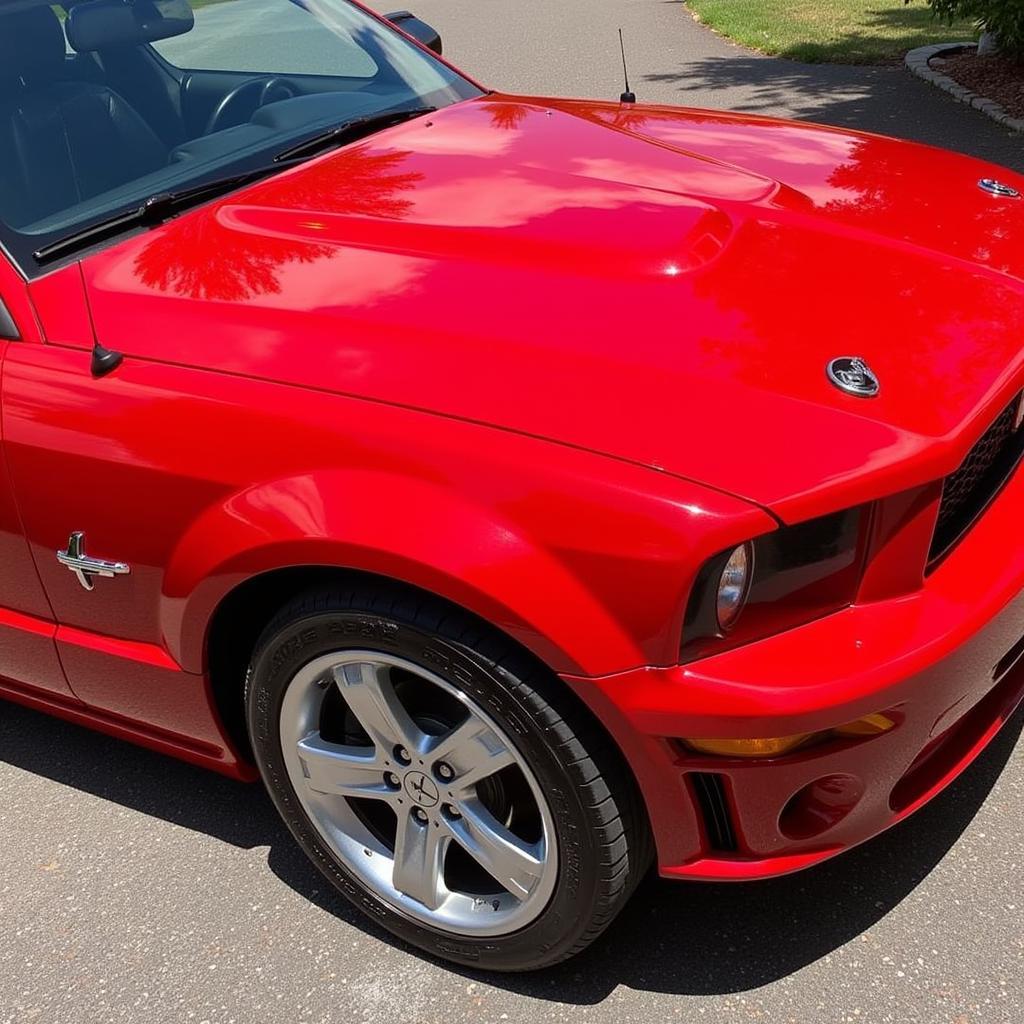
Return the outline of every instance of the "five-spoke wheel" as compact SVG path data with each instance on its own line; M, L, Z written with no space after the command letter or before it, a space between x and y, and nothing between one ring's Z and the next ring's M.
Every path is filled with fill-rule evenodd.
M337 889L391 932L437 956L486 969L527 970L562 961L593 941L618 913L650 862L649 839L635 784L610 740L562 683L511 641L451 606L383 586L368 590L313 592L295 601L267 626L253 654L246 686L247 720L255 758L276 806L301 847Z
M557 870L554 829L545 799L530 769L512 743L480 707L439 676L403 658L366 649L326 654L303 666L290 683L281 708L281 737L289 776L304 809L341 860L399 910L430 924L483 935L525 925L541 911L551 894Z

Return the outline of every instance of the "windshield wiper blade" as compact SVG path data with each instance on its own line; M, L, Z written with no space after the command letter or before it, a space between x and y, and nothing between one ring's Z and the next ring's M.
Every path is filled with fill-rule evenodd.
M419 107L379 113L353 119L336 125L277 154L273 160L278 163L311 156L327 149L344 144L373 133L418 117L435 112L437 108L432 106Z
M132 228L160 224L175 213L203 201L283 170L333 146L341 145L377 131L436 111L436 107L424 106L380 113L358 118L334 126L277 154L271 163L242 172L205 182L184 190L160 193L150 196L137 206L94 223L41 247L32 254L38 264L45 264L106 240Z
M275 161L275 162L223 177L211 180L183 190L160 193L150 196L137 206L96 222L36 250L33 255L37 263L44 264L105 240L133 227L150 226L160 224L176 213L206 199L222 195L246 184L279 172L295 161Z

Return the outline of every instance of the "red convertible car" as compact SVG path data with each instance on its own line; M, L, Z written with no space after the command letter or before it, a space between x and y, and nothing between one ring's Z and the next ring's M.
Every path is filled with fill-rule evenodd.
M628 103L526 98L488 92L443 61L436 35L406 12L383 18L348 0L233 0L191 8L184 0L0 0L0 345L3 366L0 543L0 695L246 781L261 778L298 843L334 885L383 926L433 955L497 970L526 970L568 958L601 934L652 865L666 878L743 881L813 865L894 825L939 792L987 745L1024 693L1024 347L1024 178L974 160L885 138L778 120Z

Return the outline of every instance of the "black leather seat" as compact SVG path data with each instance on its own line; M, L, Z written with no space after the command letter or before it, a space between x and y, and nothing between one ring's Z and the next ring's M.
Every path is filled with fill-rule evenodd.
M166 165L168 150L133 108L116 92L102 85L78 80L62 80L66 62L64 31L54 11L46 5L6 13L0 5L0 218L14 228L28 225Z

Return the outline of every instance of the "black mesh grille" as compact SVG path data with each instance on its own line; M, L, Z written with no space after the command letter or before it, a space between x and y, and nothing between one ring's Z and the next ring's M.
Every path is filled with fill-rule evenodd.
M945 480L934 537L929 555L930 566L947 554L980 515L1010 477L1024 452L1024 431L1018 424L1021 399L1019 395L1000 415L971 450L961 466Z

